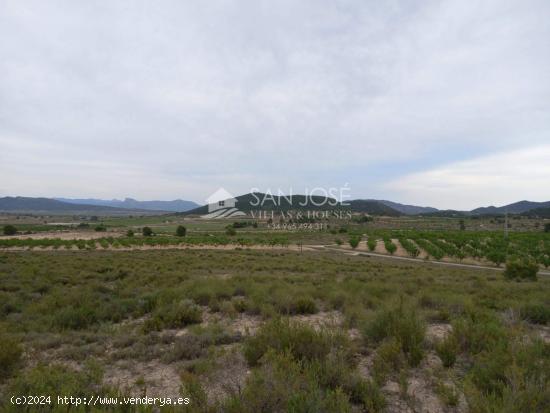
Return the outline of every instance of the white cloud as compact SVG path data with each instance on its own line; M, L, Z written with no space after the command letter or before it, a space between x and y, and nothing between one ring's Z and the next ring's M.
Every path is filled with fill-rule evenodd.
M544 0L467 2L347 1L322 4L315 1L218 1L200 2L168 0L152 3L7 0L0 9L0 143L16 139L20 144L0 147L0 159L19 160L0 163L0 195L44 193L42 170L47 170L53 196L86 196L84 182L93 182L100 173L111 178L108 184L96 189L104 197L128 196L201 199L210 189L222 186L237 192L235 188L352 184L351 188L366 188L355 197L370 197L367 187L374 188L376 168L391 166L397 174L423 161L454 161L473 146L481 154L545 143L550 125L550 3ZM187 193L175 192L182 181L199 183L184 188ZM79 166L78 173L67 169L67 158ZM81 187L79 194L70 192Z
M431 205L441 208L469 210L481 206L495 205L499 206L525 199L533 201L550 201L550 144L505 152L454 163L429 170L404 176L387 184L387 189L402 194L408 201Z

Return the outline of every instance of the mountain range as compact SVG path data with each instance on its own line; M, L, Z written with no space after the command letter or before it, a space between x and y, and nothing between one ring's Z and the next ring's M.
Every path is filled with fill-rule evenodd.
M15 197L4 197L0 199L0 211L6 212L19 213L44 214L63 214L70 215L74 214L116 215L145 214L158 214L160 211L152 211L140 209L130 209L96 205L82 204L74 204L49 198Z
M327 205L328 198L317 196L310 199L303 195L293 195L290 202L288 198L255 193L236 197L236 208L244 212L260 209L265 210L316 209L339 209L368 214L389 216L412 215L457 217L461 216L502 215L506 213L542 217L550 217L550 201L544 202L521 201L498 207L493 206L476 208L470 211L446 210L441 210L431 207L402 204L387 200L363 199L347 201L348 205L342 205L331 199ZM188 215L195 214L200 215L208 213L208 205L200 206L194 202L179 199L170 201L138 201L132 198L105 200L90 198L79 199L63 198L3 197L0 201L0 211L17 213L52 214L82 214L115 215L181 213ZM264 200L261 208L255 205L258 199Z
M533 202L524 200L518 202L507 205L500 207L491 206L478 208L471 211L471 214L476 215L499 214L509 213L512 214L521 214L531 210L542 208L550 208L550 201L546 202Z
M106 200L90 198L84 199L58 198L53 198L57 200L68 203L82 205L90 205L114 207L118 208L150 210L158 211L181 212L187 211L199 207L199 206L196 202L178 199L169 201L151 200L153 201L138 201L132 198L126 198L123 200L114 199L110 200Z

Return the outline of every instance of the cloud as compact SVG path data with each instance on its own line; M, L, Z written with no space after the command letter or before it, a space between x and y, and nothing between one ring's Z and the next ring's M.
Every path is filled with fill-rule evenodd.
M368 197L389 178L413 172L417 167L455 162L468 156L543 144L550 129L550 35L550 5L547 1L411 2L342 1L321 5L314 1L183 2L167 0L156 3L45 1L4 1L0 13L0 142L13 142L0 150L0 188L7 194L43 194L48 187L52 196L87 196L90 189L86 184L103 175L109 182L93 189L97 196L117 197L121 196L202 199L220 185L237 193L251 187L338 185L349 182L355 197ZM379 176L379 170L391 170L391 176Z
M525 199L536 201L548 201L550 197L550 144L535 147L505 152L454 163L441 167L404 176L385 185L388 189L399 193L412 202L417 202L437 206L441 208L470 210L480 206L494 205L499 206Z

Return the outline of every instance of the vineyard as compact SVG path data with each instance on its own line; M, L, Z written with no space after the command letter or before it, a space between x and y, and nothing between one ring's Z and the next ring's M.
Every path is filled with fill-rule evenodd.
M418 231L382 231L378 230L368 233L369 250L376 239L382 239L387 253L394 254L396 250L395 240L397 240L410 257L418 257L422 249L430 259L440 260L446 257L462 260L468 258L479 260L485 260L499 266L505 262L509 256L529 257L544 267L550 267L550 234L544 233L511 233L507 237L503 234L491 232L439 231L424 232Z
M375 251L380 240L383 244L383 249L390 254L405 254L411 257L439 260L448 259L459 261L470 259L487 262L499 266L506 262L508 258L513 256L528 257L547 269L550 265L550 234L539 232L521 232L510 233L507 237L501 233L494 232L388 230L370 230L367 234L351 231L345 236L362 242L366 234L366 247L371 251ZM290 245L322 244L326 245L335 242L330 237L330 231L301 232L266 232L237 233L228 235L222 234L195 233L184 237L161 234L153 236L106 236L94 239L26 238L0 238L0 249L58 249L75 250L122 249L156 247L215 246L235 246L240 247L259 246L286 247Z
M34 239L30 238L20 239L15 238L7 239L0 239L0 248L33 249L65 249L69 250L73 249L84 250L120 248L159 247L194 246L203 245L220 246L227 245L250 246L254 245L275 246L280 246L285 247L289 245L289 241L285 236L257 237L231 237L220 235L200 235L202 236L184 237L165 236L143 237L107 237L87 240L79 239L67 239L54 238Z

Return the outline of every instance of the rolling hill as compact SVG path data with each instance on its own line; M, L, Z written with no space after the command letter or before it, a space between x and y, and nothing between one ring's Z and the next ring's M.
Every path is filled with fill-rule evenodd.
M247 212L258 210L268 211L313 210L348 210L376 215L380 215L399 216L401 213L377 201L371 200L358 200L348 201L349 205L342 205L334 199L321 196L306 197L305 195L294 195L287 197L272 196L259 193L241 195L236 197L235 207L240 211ZM208 206L206 205L187 211L183 214L203 215L208 213ZM258 205L261 200L261 206Z
M406 215L416 215L437 212L438 210L437 208L429 207L425 207L413 205L403 204L386 200L372 200L381 203L389 207Z
M126 198L122 200L115 199L111 200L93 199L94 198L82 199L60 198L53 198L57 200L68 203L80 205L90 205L114 207L119 208L158 211L183 212L199 207L199 204L192 201L178 199L170 201L161 201L157 200L145 201L140 201L130 198Z
M545 218L550 218L550 207L545 207L547 208L536 208L522 213L521 215L530 217Z
M162 213L161 211L154 211L139 209L118 208L98 205L74 204L48 198L20 197L4 197L0 199L0 211L4 212L19 213L46 214L67 214L65 215L80 214L115 215L145 214Z
M403 213L385 204L380 201L374 200L364 200L359 199L348 201L350 207L353 212L358 212L373 215L396 216L404 215Z
M492 206L478 208L469 212L473 215L499 214L503 214L507 212L510 214L521 214L528 211L539 208L546 208L550 207L550 201L546 202L535 202L523 200L518 202L499 207Z

